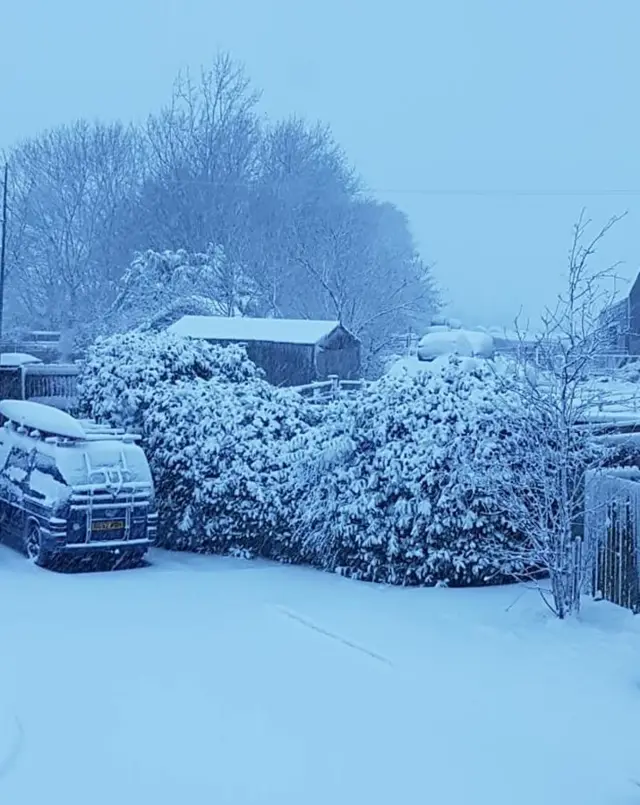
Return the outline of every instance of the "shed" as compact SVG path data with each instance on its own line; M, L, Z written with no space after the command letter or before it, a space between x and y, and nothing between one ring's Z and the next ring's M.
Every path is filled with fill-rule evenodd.
M343 380L355 380L360 378L361 368L361 342L337 321L323 321L303 319L290 319L202 316L184 316L168 328L169 332L185 337L202 339L213 344L241 344L245 346L249 358L264 371L267 380L276 386L298 386L325 379L332 374Z

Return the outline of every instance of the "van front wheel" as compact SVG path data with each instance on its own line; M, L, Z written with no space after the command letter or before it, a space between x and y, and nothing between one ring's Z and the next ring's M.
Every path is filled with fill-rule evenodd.
M47 567L50 561L50 556L43 546L40 528L38 524L33 521L28 524L24 542L24 546L27 557L31 562L41 567Z

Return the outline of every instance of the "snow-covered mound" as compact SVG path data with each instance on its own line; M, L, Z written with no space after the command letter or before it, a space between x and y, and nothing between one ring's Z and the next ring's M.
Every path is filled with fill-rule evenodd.
M429 361L444 355L455 355L463 357L472 357L491 358L494 353L494 345L492 337L486 333L477 331L460 329L451 329L445 326L436 325L429 328L418 344L418 357L424 361Z
M390 367L386 373L388 377L393 377L397 378L406 377L415 377L424 373L436 373L440 372L448 366L450 362L450 354L444 354L436 357L428 361L419 359L417 356L406 356L395 361ZM466 371L471 372L479 369L482 360L474 357L463 357L459 359L458 365L461 371Z

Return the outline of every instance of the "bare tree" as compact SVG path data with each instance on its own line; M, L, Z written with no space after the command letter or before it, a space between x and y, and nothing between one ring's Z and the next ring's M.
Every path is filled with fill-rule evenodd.
M337 318L363 341L366 358L372 366L379 352L388 346L393 335L424 327L438 305L438 296L430 270L417 253L405 216L390 204L383 204L367 199L361 199L339 207L299 238L297 260L312 282L307 298L329 318Z
M258 171L252 193L249 235L250 249L248 262L252 267L252 273L262 290L268 314L318 317L321 313L325 293L305 266L305 262L325 241L337 212L345 209L359 195L359 183L342 150L337 144L326 126L308 124L299 118L293 117L264 129L259 154Z
M42 325L73 330L98 320L113 295L114 285L123 266L123 251L127 238L127 212L135 202L140 172L138 142L135 131L119 124L105 125L80 121L70 126L64 126L22 143L11 152L12 198L12 225L15 240L11 263L11 298L17 317Z
M551 600L545 599L561 619L579 611L588 559L583 547L584 495L586 473L603 467L608 453L595 442L590 424L603 402L602 385L594 382L591 372L595 360L605 342L605 334L599 326L599 313L611 300L616 267L592 268L592 261L602 240L622 216L613 217L591 237L587 236L590 225L583 212L575 226L569 257L567 285L554 307L544 312L540 334L528 338L517 324L521 337L521 348L518 358L510 368L502 367L500 376L511 396L510 431L504 434L503 453L504 471L492 490L506 516L524 538L520 560L534 572L546 571L550 578Z
M229 255L240 238L238 224L246 215L249 186L255 171L260 135L255 108L260 96L252 88L243 67L227 54L219 53L209 69L203 69L197 81L188 72L178 75L169 105L150 117L146 129L148 152L148 176L141 205L142 228L147 234L146 245L157 249L170 247L202 251L212 242L224 247Z

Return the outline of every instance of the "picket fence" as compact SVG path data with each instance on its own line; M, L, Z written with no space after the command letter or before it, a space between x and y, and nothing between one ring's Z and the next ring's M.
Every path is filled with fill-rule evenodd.
M640 582L638 554L640 545L640 471L636 468L590 472L586 477L585 494L584 546L587 561L586 566L587 591L598 599L603 599L636 612L640 612Z

